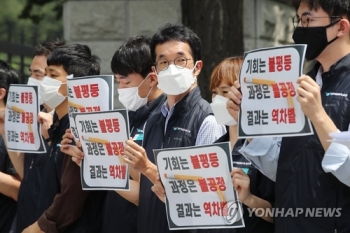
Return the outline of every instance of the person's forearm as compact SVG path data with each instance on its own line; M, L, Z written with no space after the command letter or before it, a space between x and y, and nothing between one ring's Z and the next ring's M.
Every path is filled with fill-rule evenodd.
M24 173L24 153L12 151L7 151L11 161L20 178L23 179ZM4 138L5 135L1 134L2 137L5 145L7 150L7 147L8 149L7 142Z
M20 178L23 179L24 175L24 153L11 151L8 151L8 154L12 163L12 164L17 172Z
M17 201L18 193L20 185L20 181L15 177L11 175L6 174L2 172L0 172L0 193L13 199L16 201Z
M141 173L148 178L154 185L157 180L158 176L158 170L156 165L149 161L148 166L147 164L147 169Z
M231 145L231 149L232 151L238 139L238 132L237 125L232 125L234 126L229 126L229 138Z
M136 205L137 207L139 204L139 198L140 184L139 182L134 180L130 180L130 189L127 191L119 190L115 190L115 192L119 194L122 197L128 201Z
M26 228L26 229L23 230L22 233L43 233L45 232L41 230L38 224L38 222L36 222L34 223Z
M266 211L266 209L271 209L272 207L272 206L269 202L254 195L251 195L249 199L248 199L243 203L255 212L257 216L259 216L265 220L271 223L273 222L273 217L268 214L269 213L273 212L271 211ZM264 210L263 212L265 214L263 215L258 211L263 209Z
M131 178L135 181L140 182L140 172L139 172L136 170L130 167L129 166L129 170Z

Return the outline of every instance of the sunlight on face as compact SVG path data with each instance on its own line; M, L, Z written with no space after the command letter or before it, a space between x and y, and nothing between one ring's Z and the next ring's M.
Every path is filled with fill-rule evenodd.
M217 95L218 95L228 98L228 92L230 91L230 87L226 82L222 81L219 86L211 90L212 94L212 98L213 98Z
M46 76L50 77L51 78L62 82L62 84L67 82L67 78L68 74L67 73L64 69L62 65L58 66L52 65L46 67ZM61 85L58 92L62 95L65 96L67 96L67 86L65 85Z

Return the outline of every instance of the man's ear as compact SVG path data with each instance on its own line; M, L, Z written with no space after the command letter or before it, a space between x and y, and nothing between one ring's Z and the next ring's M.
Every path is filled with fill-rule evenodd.
M7 92L5 88L0 88L0 100L3 100L3 102L6 95Z
M337 33L337 37L341 37L345 35L348 35L349 34L350 24L348 20L346 19L341 19L339 23L339 25L340 25Z
M149 72L150 87L154 87L155 86L158 84L158 78L155 72L151 72L150 74Z
M153 72L157 74L156 68L157 67L153 66L151 68Z
M194 75L197 76L199 75L203 66L203 61L202 60L198 60L196 66L194 70Z

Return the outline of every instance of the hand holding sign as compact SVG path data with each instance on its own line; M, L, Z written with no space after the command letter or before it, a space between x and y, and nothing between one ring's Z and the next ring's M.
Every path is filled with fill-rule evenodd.
M300 103L302 110L307 117L312 121L321 114L326 114L322 105L321 101L320 90L320 86L310 77L306 75L302 75L297 81L299 85L297 91L299 95L297 99Z
M140 146L136 143L130 137L130 139L126 141L127 146L125 148L125 155L128 157L124 158L124 159L127 164L139 172L144 174L151 163L148 159L146 152L143 147Z
M53 123L53 116L49 113L39 112L38 115L38 121L41 125L41 132L42 136L46 139L49 138L48 130L51 126Z
M243 204L247 205L247 204L252 196L251 192L250 191L250 179L248 175L244 173L242 169L238 168L239 169L233 169L231 173L232 181L232 183L235 189L238 193L239 199Z
M80 166L82 158L83 160L84 155L83 151L81 149L81 144L79 140L76 140L76 145L72 145L69 143L72 143L74 138L73 134L71 133L71 129L67 129L65 135L64 133L63 139L61 142L61 152L71 156L73 161L79 166Z
M69 146L73 148L73 153L77 155L81 154L80 155L82 156L80 160L78 157L72 157L72 161L76 163L80 168L81 166L81 164L84 154L82 150L82 146L80 140L76 140L76 146Z
M238 121L238 112L240 108L239 104L240 106L242 96L239 90L240 86L239 82L235 80L234 84L235 85L231 87L231 91L228 92L229 101L227 103L227 109L230 114L235 120L237 123Z

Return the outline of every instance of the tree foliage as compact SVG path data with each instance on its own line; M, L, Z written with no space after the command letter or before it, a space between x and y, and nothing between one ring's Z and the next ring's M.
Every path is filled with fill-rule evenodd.
M59 5L58 2L64 0L0 0L1 7L0 8L0 41L7 41L19 44L23 44L32 45L38 42L50 39L61 38L63 37L63 29L62 20L57 18L56 14L52 14ZM21 42L21 34L25 33L25 40ZM31 7L27 6L29 1L33 2ZM29 13L24 9L32 9ZM62 12L63 5L61 4L60 11ZM31 17L21 17L24 15L28 15Z
M25 5L20 15L19 14L19 18L24 19L30 19L34 24L38 24L44 19L46 14L53 12L54 14L56 19L61 19L62 17L63 7L63 3L67 0L26 0ZM47 6L50 5L51 11L43 11L42 9L46 6Z
M48 0L42 1L32 0L0 0L0 43L2 43L2 47L7 49L0 50L0 59L9 62L13 68L17 70L23 78L29 76L28 69L33 55L25 56L23 65L23 57L20 56L18 51L23 51L23 47L27 51L40 42L48 40L52 40L57 38L62 39L63 37L63 27L61 19L57 20L57 15L51 13L60 7L59 6L58 1L52 1ZM28 6L29 1L33 2L32 6ZM8 53L8 48L11 48L11 52ZM8 43L11 47L5 47ZM60 9L62 13L62 3Z

